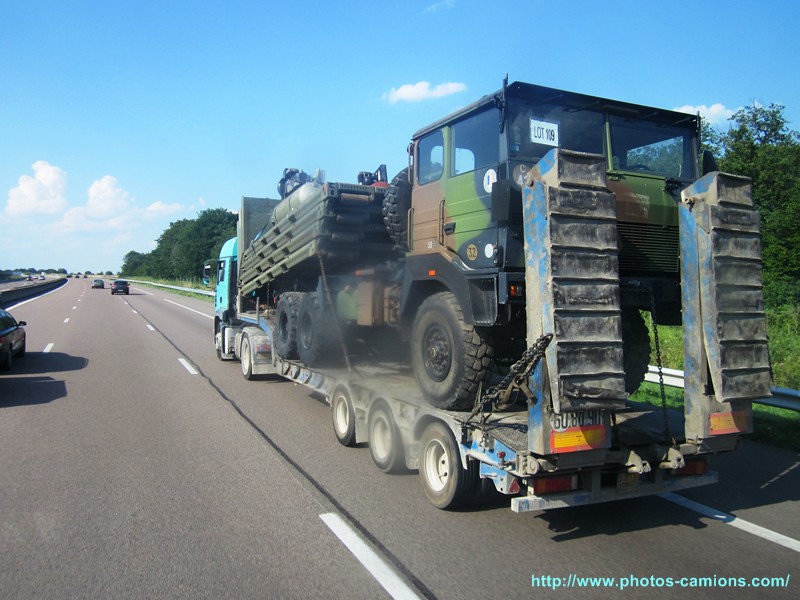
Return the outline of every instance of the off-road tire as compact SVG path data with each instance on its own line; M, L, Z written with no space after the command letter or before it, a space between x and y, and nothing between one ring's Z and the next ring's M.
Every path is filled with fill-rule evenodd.
M626 393L632 394L638 390L648 371L650 356L650 342L649 331L641 312L636 308L623 308L622 314L623 355Z
M273 341L277 354L281 357L287 359L295 359L298 357L297 350L297 318L299 305L304 295L302 292L286 292L280 295L276 308L276 324L275 335Z
M329 310L324 310L320 304L317 293L306 293L299 304L297 315L297 352L300 360L308 367L317 367L331 364L334 360L335 345L334 316Z
M385 194L383 204L383 217L385 225L390 236L397 248L403 251L408 251L408 212L411 207L411 185L408 180L408 167L397 174L391 182Z
M494 350L485 330L466 323L459 303L451 292L440 292L427 298L418 309L413 325L411 339L411 361L420 389L427 400L435 407L450 410L467 410L473 407L479 385L489 377Z

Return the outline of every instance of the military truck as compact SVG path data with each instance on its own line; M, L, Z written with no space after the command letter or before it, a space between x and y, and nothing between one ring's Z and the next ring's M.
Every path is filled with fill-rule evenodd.
M761 289L759 224L746 179L715 172L712 158L700 155L697 116L521 83L504 87L412 135L408 166L388 183L385 168L359 174L358 183L328 183L323 174L287 169L278 186L280 199L243 198L238 235L224 247L219 261L214 340L220 359L240 359L245 377L274 372L321 391L331 401L335 433L340 442L367 441L380 469L419 468L428 496L443 508L462 503L477 479L490 479L500 492L524 495L514 501L517 511L553 505L532 500L557 473L567 478L547 490L574 493L565 504L608 498L604 488L610 479L619 490L633 473L637 489L665 489L665 474L685 475L679 486L691 485L691 474L706 482L705 454L734 448L738 435L751 429L751 400L769 396L769 368ZM631 404L628 398L643 382L650 356L650 338L643 314L650 314L659 361L658 324L683 324L686 379L685 418ZM441 466L461 464L466 474Z

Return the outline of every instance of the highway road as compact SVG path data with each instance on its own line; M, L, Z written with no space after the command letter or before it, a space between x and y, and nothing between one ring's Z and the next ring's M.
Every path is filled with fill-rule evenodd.
M348 598L532 598L547 594L566 597L675 597L797 597L800 580L800 456L751 442L713 461L721 483L684 492L680 497L635 499L602 505L529 514L513 514L505 500L458 512L437 511L425 498L415 473L385 476L373 465L367 448L342 448L333 437L329 407L303 387L283 380L244 381L237 363L218 361L211 340L213 309L209 302L133 285L129 297L90 288L91 280L79 280L11 309L16 319L28 321L28 354L0 377L0 595L5 598L113 597Z

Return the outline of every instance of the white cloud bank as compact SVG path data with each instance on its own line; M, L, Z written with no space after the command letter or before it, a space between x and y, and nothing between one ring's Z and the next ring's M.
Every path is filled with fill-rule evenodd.
M9 190L5 212L10 217L21 217L39 215L49 215L61 213L67 208L68 202L64 194L66 187L67 176L66 172L44 160L38 160L32 166L35 175L22 175L18 181L18 186Z
M398 88L392 88L388 93L384 93L383 98L393 104L399 102L417 102L436 98L440 98L465 91L467 87L465 83L451 82L443 83L432 87L430 82L423 81L413 84L406 84L402 85Z
M685 105L674 109L675 111L693 114L698 113L715 126L724 124L727 120L735 114L736 110L729 109L720 103L715 103L710 106L704 105L695 106L689 105Z

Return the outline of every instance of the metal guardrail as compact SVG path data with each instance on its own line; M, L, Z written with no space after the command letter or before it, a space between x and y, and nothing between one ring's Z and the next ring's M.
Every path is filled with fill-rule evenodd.
M138 280L126 279L131 283L135 283L145 285L150 285L156 287L160 287L165 288L208 296L212 297L216 296L214 291L199 290L194 288L190 288L168 285L145 281Z
M795 411L800 411L800 391L786 388L776 387L771 387L772 397L762 399L754 400L754 402L774 407ZM684 372L679 370L663 368L662 371L665 386L684 388ZM659 383L658 372L658 367L650 365L648 373L645 376L645 380L654 383Z

